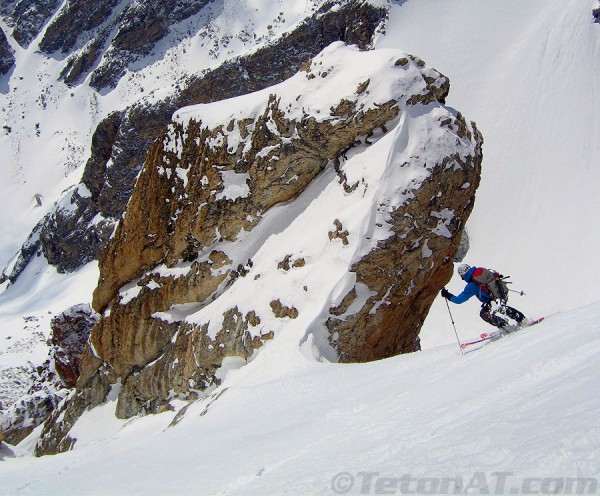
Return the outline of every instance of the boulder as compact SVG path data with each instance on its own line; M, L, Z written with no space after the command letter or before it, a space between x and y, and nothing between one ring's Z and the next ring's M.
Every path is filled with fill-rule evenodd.
M51 320L51 353L54 363L55 370L65 385L69 388L75 387L79 377L81 356L83 350L87 342L92 329L100 317L86 304L80 304L69 308Z
M117 395L116 415L122 418L169 409L172 398L192 400L208 393L222 382L218 371L226 358L248 359L269 341L301 329L322 355L344 362L373 360L419 349L418 333L433 299L451 277L453 261L479 185L483 141L478 129L459 113L443 105L450 81L416 57L392 50L366 52L335 42L282 84L234 99L180 109L159 139L151 145L126 211L99 260L100 276L92 306L101 315L82 354L77 389L53 416L64 421L47 423L38 448L38 454L67 450L75 441L68 433L82 411Z

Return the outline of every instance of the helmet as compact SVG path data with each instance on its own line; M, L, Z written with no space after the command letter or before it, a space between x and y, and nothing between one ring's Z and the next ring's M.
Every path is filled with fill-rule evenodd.
M458 268L458 273L460 276L460 277L464 279L464 278L467 273L471 268L469 265L465 264L461 264Z

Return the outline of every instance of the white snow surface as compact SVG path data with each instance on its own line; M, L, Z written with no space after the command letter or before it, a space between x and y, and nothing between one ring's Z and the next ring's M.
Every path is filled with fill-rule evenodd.
M600 304L553 316L542 323L462 356L456 344L370 363L342 365L315 361L307 342L301 354L293 343L302 333L295 329L288 340L274 340L249 365L230 371L221 387L206 399L193 403L180 423L170 428L173 412L126 421L114 419L114 400L85 414L75 427L81 439L74 452L38 459L26 455L0 462L0 494L89 495L298 495L337 494L351 482L340 473L348 473L355 481L347 494L400 494L401 477L410 476L408 489L415 493L419 486L441 478L462 479L470 494L507 494L528 484L540 494L541 487L558 487L557 494L564 494L574 478L590 486L600 475L600 400L595 393L600 374ZM498 472L506 474L506 491L498 492ZM17 456L27 449L27 440L16 451ZM376 491L387 486L388 493Z
M114 418L114 400L85 414L76 425L79 441L74 452L36 460L30 455L40 430L14 449L17 458L0 461L0 494L244 494L332 494L347 489L349 494L401 493L404 474L414 479L408 489L415 491L418 480L461 477L473 494L490 492L522 494L527 477L541 478L529 489L567 494L569 478L600 478L600 401L597 393L600 376L600 284L600 230L595 228L600 202L596 191L600 178L600 87L600 26L591 22L596 0L393 0L387 32L379 37L376 48L393 48L416 54L452 80L448 103L477 123L485 138L483 176L468 228L472 246L465 262L492 267L512 276L514 288L526 290L527 297L511 296L511 302L531 317L559 312L538 325L462 356L443 300L437 300L420 336L426 351L366 364L328 364L318 335L307 334L307 321L298 318L247 363L231 363L222 386L191 406L180 423L168 429L174 412L122 421ZM0 129L0 262L7 263L33 227L65 190L79 181L94 127L102 117L136 99L142 84L148 93L167 94L184 66L192 73L251 47L237 40L213 59L197 36L168 51L169 56L127 76L114 92L99 96L84 85L71 90L56 82L59 64L36 53L37 39L26 51L15 45L18 66L9 77L0 78L0 104L3 122L12 132ZM49 318L74 303L88 302L98 275L96 263L71 276L61 276L37 259L17 283L0 295L0 372L37 365L45 359ZM296 22L314 7L310 1L253 0L238 18L237 2L225 2L214 24L219 34L242 29L244 15L269 37L267 25L282 10ZM489 329L477 317L479 306L472 301L451 307L460 337L465 340ZM320 309L304 295L302 269L292 269L299 291L289 296L304 301L304 315L314 315ZM391 133L371 148L372 159L387 160L384 144ZM313 195L329 181L321 177L304 198L308 209ZM496 472L511 473L503 490L498 492ZM280 245L267 262L282 260L289 251ZM330 297L342 296L350 281L341 280ZM463 287L456 275L447 288L457 294ZM318 245L312 254L298 253L323 263ZM274 24L279 33L292 26L290 22ZM43 195L43 207L36 207L35 193ZM355 221L350 204L344 221ZM276 243L277 224L272 225L271 243ZM314 222L322 222L321 210L315 210Z

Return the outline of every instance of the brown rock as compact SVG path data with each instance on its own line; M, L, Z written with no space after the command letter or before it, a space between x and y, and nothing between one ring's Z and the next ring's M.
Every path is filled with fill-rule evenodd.
M447 79L413 59L410 68L397 67L389 60L390 77L405 78L408 70L414 93L375 103L369 90L342 96L319 111L319 116L291 108L297 103L295 87L293 97L265 93L261 106L257 100L247 115L224 116L223 121L210 129L201 122L204 107L177 116L150 149L125 213L99 262L100 277L92 305L102 315L82 355L77 391L63 409L64 426L49 427L43 435L39 452L59 450L70 447L69 426L84 408L103 402L113 385L121 383L116 414L122 418L169 409L173 397L193 400L219 384L217 372L226 357L249 358L265 341L274 338L274 319L296 319L300 314L294 303L275 299L270 302L271 313L242 309L224 296L230 286L249 272L253 261L242 264L225 254L241 237L250 236L272 206L295 200L327 166L339 169L345 153L358 144L369 146L368 137L387 132L386 124L397 122L402 106L443 99ZM357 281L331 310L326 324L332 343L342 361L368 360L414 350L417 336L432 299L450 276L451 264L465 222L473 204L481 160L481 136L459 116L440 126L456 143L457 152L435 164L423 164L431 174L419 189L393 192L407 200L388 213L391 235L351 266ZM336 217L328 237L347 246L358 238ZM287 277L303 276L290 270L305 266L306 260L287 255L278 264ZM441 221L435 212L454 210L454 217L444 224L447 236L435 232ZM303 73L300 80L309 85L329 84L320 78L308 80ZM214 313L201 311L216 300ZM330 75L336 69L323 66ZM476 152L465 155L475 144Z
M51 342L52 347L51 352L54 358L55 369L66 386L70 388L75 386L79 376L81 355L90 334L92 328L98 320L98 315L87 305L76 305L53 318L51 322L52 333Z
M459 246L464 225L474 205L474 192L479 182L482 154L482 136L472 122L474 133L467 131L466 121L459 114L454 123L456 128L470 135L476 144L475 152L464 159L455 156L447 157L433 167L432 174L419 189L412 191L412 199L391 214L393 236L378 243L375 249L354 264L351 270L356 274L356 283L365 285L372 294L356 314L344 315L357 296L356 285L349 291L338 306L329 309L330 317L326 323L330 336L330 342L343 362L358 362L374 360L412 351L418 339L418 334L433 301L441 289L451 278L453 267L452 262ZM442 236L438 234L441 217L432 213L446 210L455 212L452 219L445 224L449 234Z
M292 268L299 268L305 266L305 258L298 258L292 262L292 255L286 255L282 261L278 263L278 269L281 269L287 272Z
M349 245L348 235L349 237L349 232L343 228L343 226L339 219L335 219L334 224L336 229L328 232L329 240L340 239L343 245Z
M290 307L283 305L279 299L271 301L270 305L272 310L274 314L277 318L285 318L296 319L299 314L298 310L294 307Z

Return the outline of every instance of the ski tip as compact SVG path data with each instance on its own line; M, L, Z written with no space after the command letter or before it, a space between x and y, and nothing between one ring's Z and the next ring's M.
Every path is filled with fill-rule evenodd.
M545 317L541 317L539 318L533 319L529 322L527 326L531 326L537 324L541 322L545 319Z

